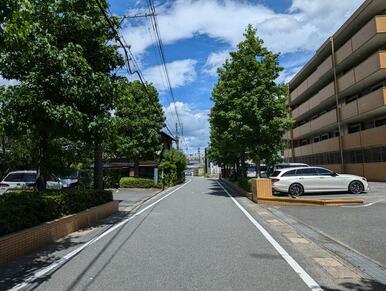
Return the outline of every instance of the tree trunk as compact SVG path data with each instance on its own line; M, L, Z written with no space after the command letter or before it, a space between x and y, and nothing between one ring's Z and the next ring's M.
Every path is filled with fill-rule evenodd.
M139 162L140 161L136 160L134 162L134 177L138 178L139 176Z
M103 190L104 187L103 182L103 147L100 141L95 141L94 148L94 189L99 190Z
M6 152L5 143L6 143L5 138L5 134L2 134L2 153L4 157Z
M247 177L247 169L245 159L246 158L242 157L241 162L241 169L240 178L243 179Z
M256 168L256 176L257 178L261 178L261 174L260 163L261 163L260 159L257 159L253 162L255 162Z
M36 187L37 191L41 192L46 190L47 188L47 181L49 174L48 163L47 158L48 160L48 135L46 132L42 132L44 133L41 133L41 137L39 147L39 152L38 165L37 174Z

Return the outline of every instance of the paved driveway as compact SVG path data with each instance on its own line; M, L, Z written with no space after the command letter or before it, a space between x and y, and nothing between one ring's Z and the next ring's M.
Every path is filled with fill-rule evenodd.
M321 199L328 198L359 198L364 200L365 204L372 203L386 202L386 182L384 183L373 182L369 182L370 187L370 191L367 193L363 193L358 195L354 195L347 192L333 193L322 193L324 194L317 193L313 193L305 194L301 197L310 198L323 198Z
M335 239L345 244L368 257L378 262L386 268L386 183L370 183L371 190L368 194L354 195L347 194L319 195L309 195L307 196L328 198L337 197L357 197L365 199L365 204L356 206L326 207L301 207L297 206L285 207L275 207L284 213L288 214L297 220L323 232Z

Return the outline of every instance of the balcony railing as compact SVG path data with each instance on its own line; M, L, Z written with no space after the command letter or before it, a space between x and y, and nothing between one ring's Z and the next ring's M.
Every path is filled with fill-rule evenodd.
M386 15L377 15L364 26L350 39L342 46L337 50L336 54L337 70L343 69L360 54L365 55L363 54L375 47L380 47L385 42L386 36ZM317 67L315 71L296 88L291 93L291 102L296 102L302 96L329 72L330 72L333 66L332 57L329 56ZM357 72L350 71L340 80L341 84L341 91L342 91L352 84L360 80L361 70L357 70ZM368 76L366 69L363 73L365 77ZM360 73L357 77L356 73Z
M384 108L386 111L386 88L379 88L379 89L368 94L347 104L343 105L341 109L341 115L342 121L348 121L349 119L357 117L375 110L378 110Z
M366 148L386 145L386 125L377 127L350 134L345 135L342 137L343 147L344 150L360 149L361 147ZM335 152L339 151L339 140L338 136L333 138L314 143L294 148L295 157L299 157L312 155L324 153L329 152ZM285 149L285 157L287 158L292 157L291 149Z

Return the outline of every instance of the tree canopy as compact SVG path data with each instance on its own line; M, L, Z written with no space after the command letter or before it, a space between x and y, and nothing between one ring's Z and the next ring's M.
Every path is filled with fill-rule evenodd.
M287 129L291 126L291 121L287 116L287 111L285 107L288 91L286 86L277 82L280 73L283 69L279 65L279 55L272 52L265 48L263 42L256 34L256 30L250 24L244 35L245 39L237 45L237 51L230 53L230 57L218 71L219 79L212 92L213 107L210 114L210 124L211 128L209 153L212 159L220 164L243 165L247 159L251 159L259 165L261 160L271 161L277 157L279 151L283 148L282 137Z
M99 147L111 121L110 114L113 106L116 78L111 72L123 64L122 58L113 42L116 37L94 1L78 0L50 0L46 1L4 0L0 9L0 74L9 79L16 79L20 83L5 89L2 112L8 117L4 128L9 133L22 135L28 130L33 138L38 141L38 168L44 177L52 166L49 162L55 154L54 147L55 139L65 137L75 141L84 140ZM107 9L107 2L102 0L103 5ZM112 16L111 23L118 23Z
M146 160L148 159L153 160L157 152L161 152L162 146L160 132L164 125L165 119L163 110L158 98L158 93L154 86L146 83L145 87L138 81L129 82L125 79L121 79L118 90L119 92L115 103L114 110L114 132L115 136L112 140L111 150L116 157L126 158L133 161Z

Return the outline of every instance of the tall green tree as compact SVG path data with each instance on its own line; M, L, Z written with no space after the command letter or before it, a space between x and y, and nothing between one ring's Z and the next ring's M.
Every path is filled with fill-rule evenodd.
M0 5L0 74L9 79L15 79L19 81L18 85L8 88L6 92L6 101L3 109L7 117L6 131L21 134L28 128L38 143L38 168L40 175L41 187L45 189L45 182L50 171L52 158L56 153L53 140L64 137L75 141L82 140L89 142L94 149L95 188L103 188L102 143L110 124L116 83L116 77L111 72L124 63L113 42L116 37L101 13L95 1L79 0L46 0L42 1L24 0L3 0ZM107 0L99 0L105 9L107 9ZM119 23L112 16L112 23Z
M229 158L229 153L243 169L240 173L243 177L246 159L254 160L259 169L260 161L264 159L269 161L274 159L283 147L282 138L285 132L291 125L291 121L287 116L285 104L288 94L286 86L277 82L280 73L283 69L279 65L279 55L272 52L265 48L263 42L256 34L256 29L249 25L244 35L245 39L237 45L237 51L230 53L230 59L226 61L223 67L218 70L219 79L212 93L212 99L215 103L210 115L211 131L211 144L225 161Z
M160 168L163 172L162 181L163 185L169 186L173 186L180 183L184 182L185 176L184 171L187 165L187 159L185 155L181 152L175 149L174 149L164 151L160 165Z
M125 158L135 162L136 176L138 175L138 164L140 160L155 159L157 155L162 150L162 144L160 132L165 123L164 113L158 97L158 93L155 87L149 83L144 86L138 81L129 82L124 78L120 83L115 104L114 123L115 136L112 140L113 142L112 149L113 153L116 157Z

